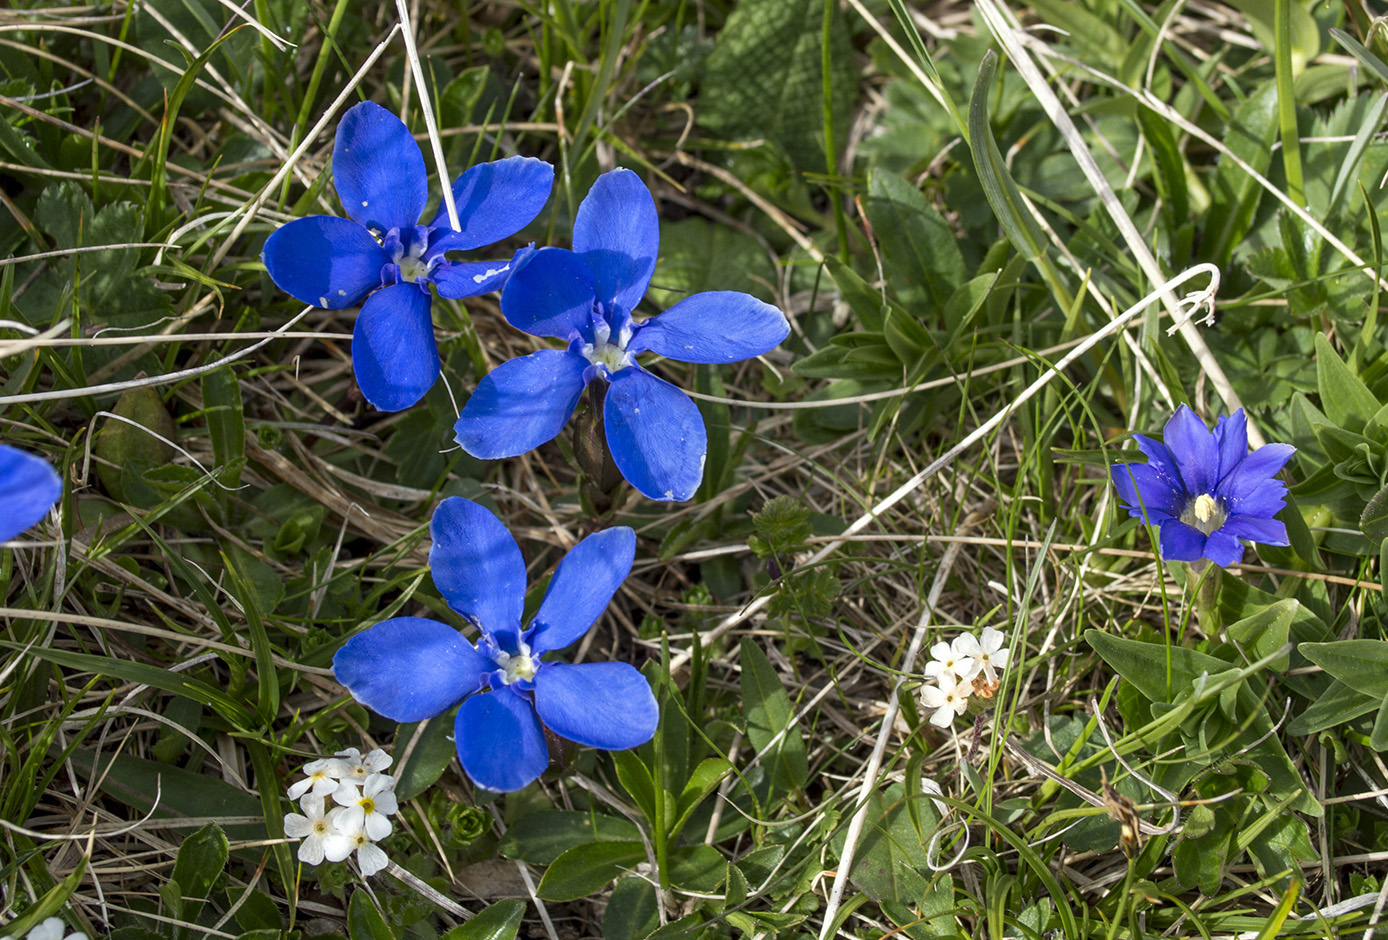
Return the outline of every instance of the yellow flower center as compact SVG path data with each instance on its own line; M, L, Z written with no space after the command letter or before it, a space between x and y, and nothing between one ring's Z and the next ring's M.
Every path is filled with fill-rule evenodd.
M1209 493L1202 493L1188 503L1180 517L1181 521L1197 529L1207 536L1220 529L1227 517L1227 511L1219 500Z
M376 805L373 799L369 797L363 797L359 802L359 804L368 815L376 811Z

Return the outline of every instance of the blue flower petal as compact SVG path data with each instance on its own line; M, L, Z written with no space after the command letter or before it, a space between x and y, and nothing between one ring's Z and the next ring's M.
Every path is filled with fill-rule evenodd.
M340 309L356 305L370 292L382 285L382 268L393 259L363 226L349 219L327 216L312 216L290 221L267 237L261 257L275 285L303 303L330 309Z
M441 297L456 299L478 296L502 289L506 284L512 272L512 262L504 260L477 262L451 262L444 260L429 274Z
M501 309L507 321L517 328L532 335L568 339L576 330L591 341L589 326L595 300L593 275L587 264L577 255L567 250L547 247L534 252L517 262L502 294Z
M702 418L696 406L681 390L636 365L611 374L604 409L606 437L613 460L625 479L649 499L664 501L685 501L693 496L701 481L707 450L706 432Z
M1276 476L1295 452L1295 448L1288 444L1274 443L1265 445L1247 456L1220 483L1219 494L1231 514L1271 517L1279 513L1285 504L1286 485Z
M1202 557L1206 541L1205 535L1193 527L1172 518L1160 526L1160 550L1163 559L1167 561L1195 561Z
M435 510L430 525L432 544L429 557L433 582L451 608L472 621L487 635L505 640L501 645L509 652L516 652L526 585L525 565L518 546L502 522L486 508L461 497L448 497Z
M509 158L476 165L463 172L453 184L453 195L462 230L458 232L448 231L441 241L442 250L469 250L492 244L520 231L538 215L548 200L552 189L554 173L552 165L537 158L514 156ZM451 229L445 202L441 201L431 227L437 229Z
M1132 517L1142 518L1145 510L1150 521L1159 522L1166 518L1180 515L1186 498L1184 492L1171 487L1168 480L1150 465L1136 464L1123 464L1112 466L1111 472L1116 491Z
M351 350L355 375L365 399L381 411L402 410L418 402L432 387L440 372L440 362L430 314L431 297L416 284L404 282L381 289L368 298L355 322Z
M381 715L401 723L420 721L440 715L483 686L483 677L497 666L480 654L453 628L430 619L402 617L381 622L350 639L333 657L333 674L352 694L356 700Z
M463 768L478 787L494 792L507 792L522 789L540 776L548 766L549 759L545 736L531 704L509 689L503 689L471 697L460 706L455 722L455 738L458 755Z
M739 361L761 355L779 345L789 333L789 324L780 310L748 294L734 291L711 291L692 295L637 327L627 348L633 352L650 351L675 360L693 363L721 364Z
M1244 546L1231 534L1224 530L1218 530L1211 534L1206 541L1203 550L1203 556L1220 567L1227 567L1238 563L1242 559L1244 552Z
M0 542L9 541L38 522L46 515L62 494L62 480L54 469L43 459L11 446L0 444L0 514Z
M518 456L553 439L563 428L572 414L586 385L584 374L589 364L583 357L567 351L541 350L529 355L509 360L485 376L464 406L454 427L457 442L472 456L484 459Z
M609 750L622 750L642 745L652 738L658 724L659 709L646 678L630 664L617 662L579 664L546 663L535 673L535 709L547 727L562 737L583 745Z
M1165 485L1174 492L1184 494L1187 498L1191 495L1187 492L1175 459L1169 450L1164 444L1140 434L1134 434L1133 437L1140 450L1148 459L1148 466L1163 480Z
M1164 428L1164 443L1174 457L1187 491L1194 496L1211 493L1218 481L1219 455L1212 433L1190 408L1182 404Z
M1233 536L1258 543L1286 547L1289 543L1285 526L1281 521L1271 518L1234 514L1226 519L1220 530Z
M363 225L384 232L418 223L428 197L428 179L423 156L418 145L398 117L374 102L366 101L356 105L345 114L338 126L333 155L334 184L347 215Z
M1247 418L1241 407L1234 414L1218 418L1213 434L1216 447L1219 453L1218 469L1215 475L1216 484L1223 480L1226 475L1248 455Z
M631 528L620 525L589 535L568 552L553 575L532 624L528 641L534 655L562 649L582 637L608 606L616 591L628 574L634 559L636 536Z
M597 299L607 304L614 302L622 311L631 312L644 296L655 267L659 244L659 222L654 201L640 177L630 169L618 168L599 177L581 203L574 222L573 248L591 269L595 277Z

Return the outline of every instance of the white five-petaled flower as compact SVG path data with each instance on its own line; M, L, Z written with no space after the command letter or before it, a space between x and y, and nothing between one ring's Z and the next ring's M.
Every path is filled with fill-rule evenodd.
M1005 646L1005 635L991 626L983 628L981 641L970 634L962 634L954 640L954 650L960 657L961 676L965 674L963 670L966 664L970 678L982 672L990 683L997 681L997 671L1006 668L1010 652Z
M56 916L47 918L40 924L32 928L26 935L25 940L88 940L87 935L81 931L66 934L66 926L62 920ZM2 940L9 940L8 934Z
M359 824L355 826L343 826L325 838L323 846L325 857L330 861L336 862L344 860L355 850L358 864L364 877L370 876L386 868L389 862L385 852L374 844L363 825Z
M972 679L979 669L965 662L966 658L959 649L959 641L962 637L956 639L953 644L943 641L935 643L931 648L932 659L926 663L924 671L927 678L936 678L947 673L964 680Z
M307 775L307 779L299 781L290 786L287 792L290 799L297 799L307 792L317 796L325 796L331 794L338 786L338 782L348 770L347 765L343 760L336 758L327 758L314 761L304 766L302 772Z
M283 822L286 835L303 840L298 849L298 859L307 864L319 864L324 860L324 841L336 832L338 820L344 811L339 806L325 812L325 800L322 795L310 794L301 801L306 815L295 813L286 814Z
M363 757L357 748L349 748L336 755L344 765L341 779L361 786L371 774L381 773L391 765L393 759L381 749L374 749Z
M921 688L921 696L923 704L934 712L930 719L931 724L943 728L949 727L957 717L965 712L968 706L968 699L972 686L972 680L961 686L952 671L944 671L937 677L938 685L926 685Z
M393 790L395 781L393 777L373 772L365 780L361 789L347 782L342 782L333 794L333 799L343 808L340 826L345 830L363 829L372 840L382 840L392 832L392 825L387 817L398 811L398 803Z

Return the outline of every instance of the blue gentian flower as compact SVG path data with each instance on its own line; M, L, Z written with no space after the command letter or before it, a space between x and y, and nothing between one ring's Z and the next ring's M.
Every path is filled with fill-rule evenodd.
M1163 559L1190 562L1205 558L1222 567L1237 564L1245 550L1239 539L1279 546L1289 545L1285 525L1274 517L1284 508L1286 486L1276 475L1296 451L1291 445L1272 442L1248 453L1247 424L1243 409L1219 419L1212 433L1187 406L1181 405L1164 428L1164 443L1133 434L1148 463L1115 465L1111 470L1115 488L1131 517L1144 518L1160 527L1160 548Z
M314 216L294 220L275 231L266 241L261 258L275 284L302 302L335 310L365 302L353 328L352 356L355 375L365 399L380 410L399 410L415 404L433 385L441 368L430 315L432 282L442 297L458 299L500 290L511 270L506 261L464 262L449 260L446 253L481 248L518 232L536 216L549 198L553 177L553 166L535 158L513 157L471 167L456 179L452 191L462 231L453 231L443 201L430 225L417 224L428 200L428 178L421 150L401 120L384 108L370 101L357 104L344 115L337 129L332 163L335 186L348 217Z
M43 518L62 495L62 482L55 470L44 460L11 446L0 444L0 542L10 541Z
M636 354L650 352L685 363L726 364L763 354L781 343L790 328L780 310L742 292L718 291L693 294L661 313L639 322L631 314L645 294L656 264L659 232L655 202L637 174L621 168L600 176L580 206L574 224L572 251L550 247L518 255L501 299L502 313L512 325L534 336L559 338L569 343L566 350L545 349L504 363L482 379L454 425L458 442L472 456L489 459L520 455L554 438L569 420L587 384L601 377L608 382L603 412L606 440L614 463L628 482L651 500L689 500L702 478L708 443L702 417L690 397L637 364Z
M433 718L460 704L455 722L456 747L463 768L478 786L491 791L517 791L544 772L549 760L544 728L579 744L609 750L629 749L650 741L658 723L658 709L648 682L632 665L619 662L569 664L541 658L580 639L603 612L630 569L635 553L635 533L628 527L612 527L586 537L561 560L533 619L523 628L521 623L526 585L526 569L519 548L502 523L488 509L457 496L441 502L432 519L430 562L434 582L449 605L482 632L475 646L450 626L429 619L402 617L387 620L350 639L333 657L334 673L355 699L387 718L406 723Z

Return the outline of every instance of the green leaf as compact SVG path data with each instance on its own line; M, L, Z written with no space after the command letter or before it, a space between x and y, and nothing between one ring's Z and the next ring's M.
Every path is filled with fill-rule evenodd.
M226 835L216 823L210 823L186 838L178 850L172 876L180 884L185 899L205 900L217 878L225 870L229 856L229 843Z
M505 899L492 904L485 908L469 921L454 928L444 935L443 940L514 940L520 927L525 909L525 905L522 901L514 899Z
M1248 661L1252 662L1272 654L1287 645L1291 623L1302 606L1294 599L1285 599L1229 626L1226 631L1230 639L1238 643ZM1271 668L1280 672L1290 668L1289 650L1271 662Z
M650 770L633 750L613 752L614 762L620 782L648 820L653 820L655 816L655 800L654 783Z
M198 679L142 663L56 649L32 647L27 650L28 655L73 669L142 684L185 697L212 708L238 728L249 729L257 725L250 711L220 690ZM0 647L20 651L25 647L8 641L0 641Z
M648 858L646 850L640 841L620 842L591 842L565 851L548 867L537 889L537 894L547 901L573 901L593 894L615 878L622 870L631 868Z
M892 900L902 903L914 903L924 893L927 883L923 872L927 872L925 849L910 817L904 785L898 783L870 796L866 823L859 838L849 876L855 886L876 901ZM841 830L831 843L834 852L841 858L847 830Z
M987 200L1012 245L1030 260L1041 258L1046 249L1046 240L1039 226L1029 211L996 143L989 121L988 104L998 60L996 53L991 50L983 56L974 84L969 107L969 142L975 166Z
M347 922L349 940L395 940L394 935L381 912L367 890L359 887L353 893L349 904Z
M1388 699L1388 641L1369 639L1348 639L1338 641L1319 643L1303 643L1298 646L1298 652L1333 677L1356 691L1376 699Z
M1222 155L1215 174L1200 252L1200 259L1225 266L1249 228L1263 191L1246 170ZM1239 105L1223 135L1223 140L1230 152L1260 174L1265 174L1271 161L1271 147L1277 133L1277 97L1275 81L1268 81Z
M888 282L893 284L901 297L909 302L913 289L935 310L941 309L965 281L967 274L963 257L951 227L919 190L896 174L876 168L870 174L866 213L881 249Z
M4 927L7 936L13 938L22 937L49 917L56 916L80 884L87 871L89 857L83 854L78 860L74 870L60 882L51 888L22 914L8 922Z
M1360 516L1359 525L1361 530L1367 538L1381 545L1388 536L1388 486L1385 486L1369 500Z
M824 82L821 53L823 0L746 0L734 6L705 65L699 96L699 122L727 139L761 138L776 142L798 169L823 172L825 168L823 98ZM830 23L830 83L836 141L847 141L848 121L856 93L857 76L849 32L842 16L836 9Z
M642 940L659 925L659 916L655 886L645 879L637 877L620 878L610 896L602 924L602 935L605 940Z
M497 850L505 857L539 865L549 865L566 850L597 841L639 841L640 833L636 825L627 819L580 811L548 810L529 814L510 826L500 842Z
M245 430L241 389L235 373L228 367L205 374L201 380L206 423L217 467L227 469L220 479L223 485L233 490L239 486L244 455ZM229 494L223 490L221 498L225 512L229 506Z
M727 861L717 849L710 845L701 844L679 848L670 853L670 883L683 890L702 893L711 893L723 882L728 868Z
M396 777L395 794L402 801L414 798L436 782L450 764L456 751L455 744L450 738L453 732L453 721L436 717L421 723L409 723L400 725L396 733L397 755L404 755L393 771Z
M808 777L808 762L803 738L792 723L793 713L789 697L776 671L758 645L749 637L743 637L741 644L741 666L740 684L748 737L756 751L764 754L763 764L769 768L775 785L782 788L804 788Z
M717 788L721 782L733 769L733 765L723 758L706 758L695 768L678 799L675 816L675 821L671 829L671 837L677 835L689 817L702 801Z
M752 522L757 534L749 543L760 559L789 554L800 550L813 534L813 528L809 522L811 511L797 496L778 496L766 501L761 510L752 513Z
M1340 428L1357 433L1361 432L1380 409L1380 403L1362 380L1348 368L1322 333L1316 332L1315 339L1317 378L1322 407L1328 419Z
M1318 697L1300 714L1291 719L1287 726L1287 733L1294 736L1314 734L1326 729L1340 726L1377 708L1381 700L1353 689L1336 679L1327 691Z

